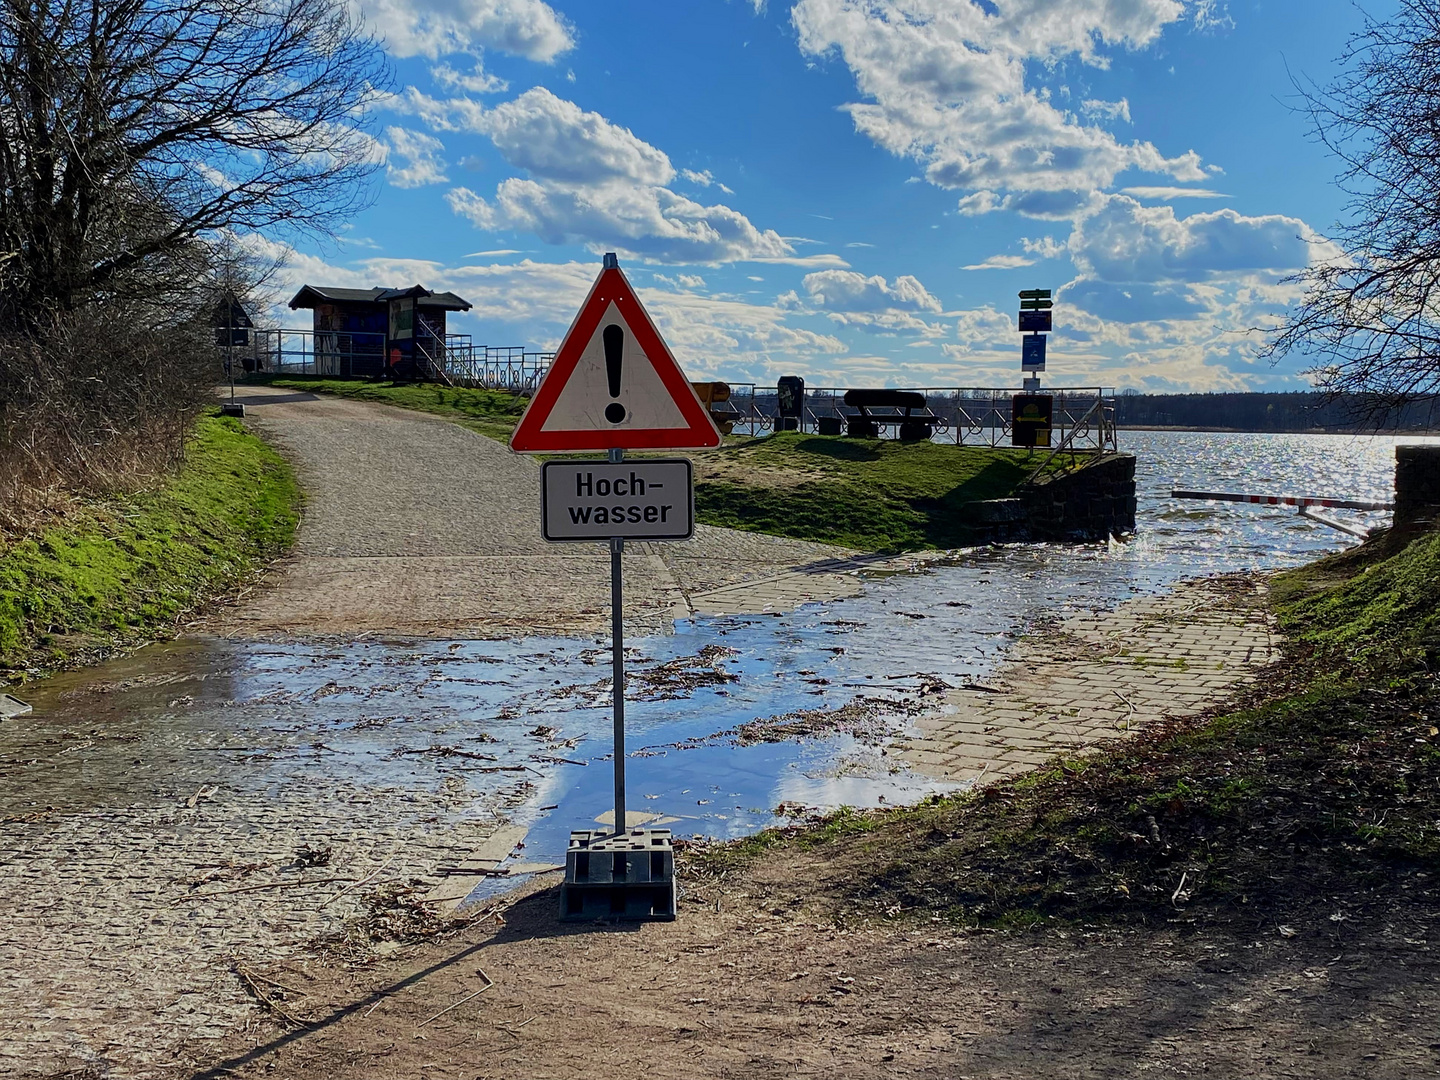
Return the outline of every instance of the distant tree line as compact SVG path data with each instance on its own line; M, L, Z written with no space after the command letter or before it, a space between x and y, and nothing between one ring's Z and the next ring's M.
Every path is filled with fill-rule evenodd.
M1376 430L1380 414L1366 395L1341 395L1325 392L1291 392L1283 393L1122 394L1116 398L1116 423L1122 427L1174 427L1275 433L1316 431L1359 432ZM1383 430L1428 431L1440 424L1440 398L1425 397L1399 404L1387 402L1383 414Z

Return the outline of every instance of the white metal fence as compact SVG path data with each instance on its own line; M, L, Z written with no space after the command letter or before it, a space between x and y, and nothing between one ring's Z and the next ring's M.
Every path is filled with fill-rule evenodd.
M923 394L926 408L916 411L916 418L929 423L933 430L932 441L961 445L1008 446L1011 441L1012 400L1018 391L1011 389L969 388L916 388L912 392ZM1051 446L1079 452L1115 451L1114 390L1098 387L1044 390L1052 399ZM731 422L733 432L754 435L776 430L779 414L778 391L753 384L730 383L730 399L711 407L716 417ZM845 388L806 388L798 431L813 433L830 430L844 431L849 421L860 417L860 409L844 404ZM882 417L883 425L894 426L902 417L893 415Z

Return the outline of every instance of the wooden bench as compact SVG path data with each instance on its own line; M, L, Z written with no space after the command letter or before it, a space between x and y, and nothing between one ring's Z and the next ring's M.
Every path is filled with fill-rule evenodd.
M903 441L924 441L930 439L939 418L927 405L925 395L920 392L884 389L853 389L846 392L843 398L844 405L857 411L858 415L846 417L846 434L853 437L880 438L881 428L893 426L897 428L897 437Z

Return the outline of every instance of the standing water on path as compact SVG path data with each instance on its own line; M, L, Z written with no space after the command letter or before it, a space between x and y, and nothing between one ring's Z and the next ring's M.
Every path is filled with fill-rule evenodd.
M1296 564L1351 543L1339 534L1283 509L1171 501L1170 486L1389 499L1395 440L1378 437L1129 433L1124 444L1138 456L1139 528L1130 541L1080 546L1026 545L965 551L916 573L871 578L863 595L778 615L682 619L672 634L629 642L628 777L631 815L653 815L683 836L738 837L775 822L778 806L826 807L908 802L939 785L908 772L884 753L884 738L945 689L985 680L1017 635L1075 612L1106 608L1188 577ZM157 646L90 671L70 673L31 688L35 715L0 727L0 760L6 765L0 817L137 802L218 788L227 794L296 804L292 818L313 806L317 822L383 813L429 835L430 862L442 861L449 830L508 817L530 827L523 860L559 861L569 829L591 827L611 808L608 640L530 638L504 641L260 645L193 639Z

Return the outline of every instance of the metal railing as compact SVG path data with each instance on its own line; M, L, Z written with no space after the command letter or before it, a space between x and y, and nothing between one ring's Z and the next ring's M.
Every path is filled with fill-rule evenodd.
M925 388L914 391L923 394L933 432L932 441L957 445L1010 446L1013 389ZM1118 448L1113 391L1103 387L1061 388L1044 391L1052 397L1051 455L1114 452ZM709 407L716 420L730 423L731 434L758 436L776 430L779 423L778 390L749 383L730 383L730 398ZM860 416L859 409L843 404L844 388L806 388L798 431L817 434L837 421L841 432L849 420ZM872 419L893 431L902 416L877 416L872 410Z
M262 329L252 331L250 345L234 347L232 356L247 370L277 373L327 375L338 377L355 377L380 374L384 366L385 334L377 332L317 332L305 330Z
M553 353L526 350L523 346L496 346L474 345L467 335L451 335L446 338L445 367L452 384L502 390L524 395L533 394L553 360Z
M1008 446L1011 441L1012 399L1018 391L1011 389L951 388L921 388L914 391L923 394L933 432L932 441L957 445ZM1052 397L1051 445L1056 453L1078 453L1114 452L1117 448L1113 390L1097 387L1083 388L1060 388L1044 391ZM779 411L777 390L744 383L731 383L730 399L711 407L713 414L732 423L732 433L757 436L777 428ZM843 404L844 388L806 388L799 431L818 434L823 427L844 431L848 420L859 417L859 409ZM882 425L895 426L901 417L876 417Z
M246 359L246 369L351 377L380 374L384 369L384 333L318 333L306 330L258 330L251 333L251 346L234 348L235 360ZM447 335L436 356L426 351L425 359L434 369L431 376L452 385L489 388L531 396L547 372L555 354L513 346L475 345L469 335ZM932 441L957 445L1010 446L1013 388L915 388L925 399L926 420L933 428ZM1051 454L1105 453L1118 449L1113 390L1101 387L1045 389L1052 399ZM730 383L730 398L710 406L717 419L729 422L733 434L757 436L776 430L779 423L778 390L749 383ZM824 428L843 431L848 420L859 416L859 410L843 403L846 388L806 388L799 431L818 434ZM899 417L878 417L882 427L896 423Z
M1013 389L975 388L914 388L925 398L925 408L933 415L934 441L962 445L1005 446L1010 444ZM1082 451L1112 451L1117 447L1113 415L1113 392L1100 387L1059 388L1043 391L1052 398L1051 445ZM838 419L842 425L859 414L857 409L843 405L844 388L806 388L804 430L818 430L821 417Z
M1079 449L1076 445L1077 440L1083 440L1097 424L1100 429L1094 450L1101 452L1117 448L1113 405L1107 408L1103 397L1097 396L1091 406L1081 418L1070 426L1062 438L1026 479L1027 485L1032 483L1047 470L1053 460L1062 453L1069 452L1071 467L1075 465ZM1104 428L1108 423L1108 443Z
M234 346L231 354L236 365L248 371L352 377L377 377L386 370L386 334L378 332L321 332L293 329L252 330L249 346ZM421 346L417 341L416 362L428 378L454 385L499 389L526 395L533 393L554 357L551 353L528 350L522 346L487 346L474 344L468 335L446 335L442 346L438 337L432 333Z
M1174 489L1171 493L1171 498L1234 502L1274 506L1279 505L1296 507L1299 515L1362 540L1369 538L1370 529L1344 522L1319 512L1318 508L1370 511L1394 511L1394 503L1390 501L1366 500L1326 496L1307 496L1197 491Z

